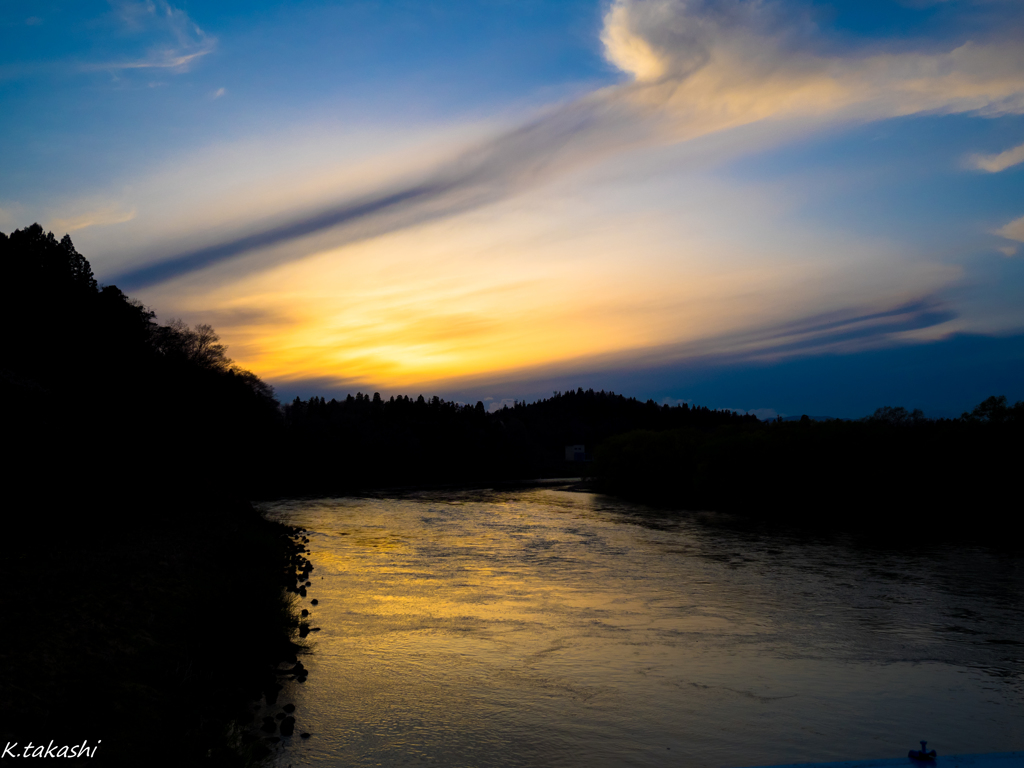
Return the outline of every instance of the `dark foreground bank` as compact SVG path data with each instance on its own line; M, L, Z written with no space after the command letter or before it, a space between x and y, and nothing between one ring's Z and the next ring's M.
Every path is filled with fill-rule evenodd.
M37 225L0 236L0 265L13 288L0 308L0 395L7 405L3 433L9 452L0 468L4 499L0 521L0 755L61 756L70 765L248 765L260 757L264 736L251 730L254 700L276 694L276 667L294 656L296 621L284 587L294 589L301 546L296 531L263 520L249 504L273 459L264 448L273 443L281 417L272 390L253 374L232 364L211 326L157 321L152 311L112 286L98 286L89 264L66 235L61 241Z
M61 761L69 765L253 765L267 753L266 734L257 729L258 706L270 699L280 707L277 668L303 650L294 641L297 623L288 590L296 591L297 574L304 574L303 544L296 529L265 520L246 503L193 504L189 509L148 511L131 525L90 527L85 521L59 523L42 502L21 512L38 522L31 534L2 541L0 615L3 619L0 748L21 756L29 745L77 748L78 758Z

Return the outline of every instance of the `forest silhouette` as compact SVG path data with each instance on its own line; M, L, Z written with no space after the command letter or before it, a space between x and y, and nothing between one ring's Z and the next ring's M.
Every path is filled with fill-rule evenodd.
M712 430L635 431L610 438L597 451L594 473L602 490L677 508L737 513L745 517L822 528L844 529L870 534L874 540L910 548L932 540L1003 542L1017 513L1019 498L1014 481L1024 429L1024 403L1008 404L1005 397L990 397L960 418L932 420L902 407L883 407L861 420L801 420L728 425Z

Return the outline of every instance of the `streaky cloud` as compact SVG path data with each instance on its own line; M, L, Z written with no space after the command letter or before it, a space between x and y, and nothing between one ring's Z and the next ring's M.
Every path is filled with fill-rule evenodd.
M139 289L191 273L251 251L295 239L379 213L414 204L419 201L445 192L442 185L423 184L418 186L327 211L273 228L228 241L174 256L160 262L114 276L111 281L129 290Z
M593 158L594 153L601 153L627 142L638 143L646 136L645 126L632 124L633 111L617 110L618 105L601 98L587 97L556 109L457 156L417 180L338 205L280 225L179 254L110 278L127 289L137 289L174 279L254 251L292 241L343 225L377 221L369 227L370 236L470 210L503 198L546 177ZM609 134L614 134L617 140L611 143Z
M519 383L593 376L600 377L602 372L630 370L636 373L661 368L694 369L768 364L784 360L856 353L863 350L897 346L915 341L915 332L937 328L956 319L959 315L938 296L930 295L885 308L847 307L757 329L729 333L692 342L673 343L562 360L556 362L466 376L456 376L414 383L410 386L467 392L495 387L514 387ZM297 376L290 379L293 389L295 381L314 382L319 392L343 387L367 388L375 383L359 377L313 377Z
M939 326L957 318L958 314L936 296L928 296L884 309L870 310L854 307L813 315L774 325L710 338L693 343L671 344L647 350L636 350L628 353L636 365L650 365L684 361L729 364L777 359L797 355L831 353L894 342L903 334Z
M787 25L773 5L724 0L718 3L675 0L615 0L605 16L602 38L608 60L631 77L627 82L594 91L574 101L551 108L532 121L443 162L422 177L267 228L242 234L123 272L114 279L131 290L178 278L260 249L286 244L332 228L350 227L342 242L370 237L481 207L578 167L639 146L676 143L761 122L793 127L794 133L825 124L876 120L922 113L972 113L985 116L1024 112L1024 49L1020 45L968 41L945 53L876 52L825 53L808 25ZM275 254L277 261L304 257L309 253L298 245Z

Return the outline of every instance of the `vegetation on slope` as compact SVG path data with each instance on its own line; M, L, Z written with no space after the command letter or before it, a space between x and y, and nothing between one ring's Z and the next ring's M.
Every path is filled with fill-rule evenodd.
M112 286L97 287L89 265L66 236L60 242L36 225L0 238L0 260L9 283L2 305L3 356L0 360L0 391L8 405L4 434L10 451L4 465L3 535L0 539L0 608L4 629L0 646L0 741L28 745L87 746L94 758L69 762L120 765L244 764L260 755L256 740L242 738L253 700L276 685L273 668L295 651L291 638L295 621L283 586L294 586L295 531L263 520L248 503L269 460L259 449L282 425L272 391L251 373L234 367L209 326L158 325L153 313Z

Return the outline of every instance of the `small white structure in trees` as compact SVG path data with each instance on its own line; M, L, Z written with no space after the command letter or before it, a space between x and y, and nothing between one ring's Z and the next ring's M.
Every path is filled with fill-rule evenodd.
M565 461L586 461L585 445L571 445L569 446L565 446Z

